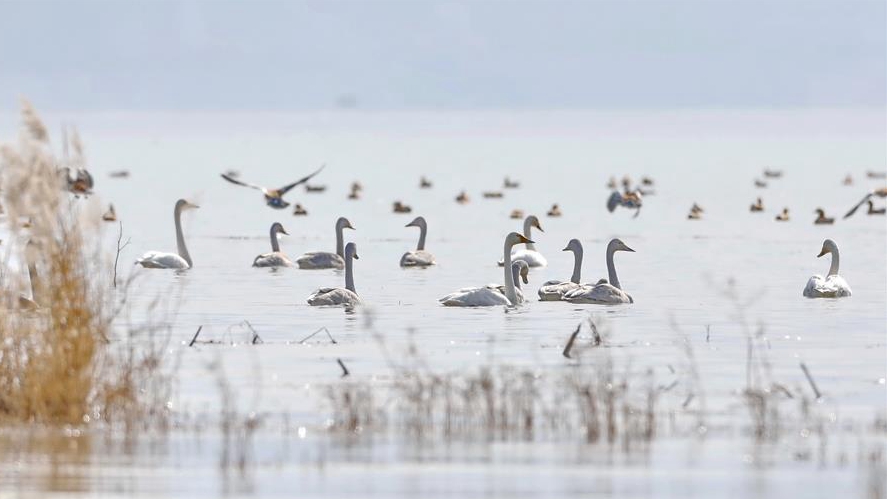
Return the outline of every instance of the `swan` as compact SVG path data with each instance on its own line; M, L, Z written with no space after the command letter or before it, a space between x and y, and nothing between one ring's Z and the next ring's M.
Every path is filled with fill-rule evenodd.
M819 275L812 276L808 281L803 292L803 296L810 298L828 298L847 297L851 296L851 290L848 284L842 277L838 275L839 267L839 252L836 244L830 239L826 239L823 243L821 251L817 257L821 257L828 253L832 253L832 258L830 268L826 279Z
M538 290L540 301L562 301L565 294L581 287L580 281L581 277L581 269L583 257L583 248L581 242L577 239L571 239L562 251L572 251L574 255L574 261L573 272L570 281L551 280L544 283L542 287Z
M324 169L325 165L322 165L319 169L309 175L289 184L277 189L271 189L242 181L226 173L221 174L221 177L227 181L234 184L262 191L264 196L265 201L268 206L277 209L282 209L287 207L291 204L283 199L284 195L293 188L306 182L319 173Z
M635 252L619 239L614 239L609 242L606 252L606 260L608 272L609 282L603 279L593 286L586 285L568 292L563 299L572 303L601 304L612 304L633 303L633 298L623 291L617 276L614 263L614 254L618 251Z
M532 215L525 218L523 229L523 236L528 241L525 249L514 251L511 255L511 260L523 260L531 267L540 267L547 266L547 261L545 257L535 249L531 236L531 230L534 227L543 232L544 232L537 217ZM499 266L507 266L507 262L501 259L498 263Z
M353 260L359 259L357 252L356 244L352 242L347 244L345 248L345 288L321 288L316 290L308 297L307 302L310 306L341 306L352 307L361 303L361 299L357 294L355 290L353 276Z
M150 251L144 254L136 263L141 265L146 268L169 269L187 269L192 267L193 263L186 247L181 224L181 213L186 210L199 208L200 207L183 199L179 199L176 203L174 210L174 217L176 232L178 254Z
M278 240L278 233L288 235L288 234L280 223L275 222L270 229L270 236L272 252L260 255L255 258L252 267L291 267L294 265L284 253L280 251Z
M341 270L345 267L343 233L343 229L354 229L349 220L344 217L340 217L337 221L335 226L336 234L336 253L324 252L311 252L304 254L297 259L296 263L300 269L327 269L332 268Z
M425 250L425 244L427 232L427 223L423 217L419 216L404 227L417 227L421 230L416 250L405 253L400 260L400 267L425 267L437 264L436 263L433 255Z
M830 225L834 223L834 218L827 217L823 209L818 207L814 212L818 215L814 222L815 225L821 225L825 224Z
M513 232L506 237L503 250L505 264L504 275L504 289L500 291L498 285L490 285L482 287L463 288L440 299L439 302L445 306L466 307L500 306L516 306L523 301L517 296L511 252L514 246L521 243L532 244L531 240L517 233Z
M512 270L512 280L515 286L515 291L517 302L521 304L526 301L521 288L521 281L522 279L524 284L528 284L528 279L529 267L525 261L521 260L513 261L511 266ZM499 285L487 285L500 293L504 296L506 292L506 288L504 284Z

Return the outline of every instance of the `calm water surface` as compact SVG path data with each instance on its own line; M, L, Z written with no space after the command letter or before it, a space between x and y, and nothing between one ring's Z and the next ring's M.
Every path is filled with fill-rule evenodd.
M887 412L887 227L884 217L857 216L830 226L813 226L815 207L837 217L883 182L865 178L865 170L883 170L886 164L883 113L860 111L800 111L760 113L501 113L246 115L76 115L57 118L80 124L102 203L113 202L131 244L121 253L122 274L144 250L175 250L172 205L181 196L200 203L200 210L186 214L185 235L196 266L187 272L139 271L131 291L134 324L145 322L147 304L162 295L175 305L169 354L179 362L173 408L191 418L212 417L219 410L219 393L209 365L220 360L240 411L274 415L275 423L257 433L249 472L232 478L218 470L218 432L173 434L160 449L139 450L123 458L113 445L86 436L62 458L63 480L50 480L55 465L35 452L6 453L2 459L19 467L0 476L11 490L92 494L121 492L184 497L230 495L343 497L533 497L605 495L640 497L785 497L803 483L810 496L833 497L842 490L866 494L874 479L855 459L859 448L883 447L885 437L838 437L828 452L851 454L852 465L796 461L792 442L761 450L742 430L749 422L739 394L745 386L746 337L738 321L735 302L722 293L729 280L747 305L743 319L766 332L773 379L798 391L810 390L798 363L807 364L824 396L820 404L837 425L867 425ZM305 297L320 286L344 285L342 272L251 269L254 256L269 251L268 227L277 220L291 233L280 245L293 259L305 251L334 250L333 224L338 216L347 216L358 230L345 233L359 248L354 280L374 324L392 350L401 352L411 340L434 371L469 371L488 364L522 366L540 373L557 373L567 366L559 351L576 325L591 315L606 325L614 357L669 384L683 359L678 340L685 333L695 350L709 410L736 430L705 439L660 438L642 457L602 452L574 443L501 443L412 450L398 439L344 446L322 431L330 412L324 401L325 385L338 382L340 357L356 379L371 381L391 376L387 362L367 327L367 313L308 307ZM499 308L471 310L440 307L436 299L461 287L500 281L503 237L522 223L507 216L515 207L540 216L545 232L532 235L550 266L530 272L529 295L548 279L569 279L573 259L561 250L574 236L585 245L584 281L606 277L604 254L608 239L619 237L637 252L616 255L620 281L636 302L631 306L605 307L533 302L513 313ZM248 181L278 187L323 164L329 165L314 183L329 185L322 195L295 190L286 197L310 210L306 218L264 207L260 193L225 183L217 174L233 167ZM828 258L816 258L825 237L836 241L841 251L841 273L854 289L850 300L807 300L800 295L808 277L828 271ZM654 177L656 194L648 197L638 219L627 211L606 212L608 177ZM440 264L427 270L400 270L399 257L415 245L419 230L402 227L418 214L429 222L428 248ZM499 189L505 174L523 183L500 199L482 199L481 191ZM766 165L786 172L763 190L752 185ZM321 327L326 327L340 344L296 342ZM348 184L357 179L365 186L362 200L347 201ZM662 396L662 408L679 408L687 392ZM222 344L185 347L199 325L202 337ZM685 219L694 201L706 209L702 221ZM772 219L783 206L791 208L792 221L779 224ZM395 199L412 206L413 215L392 214ZM246 319L265 342L250 347ZM748 212L757 195L764 199L766 213ZM543 217L553 202L562 206L562 218ZM110 179L106 172L129 168L130 179ZM453 201L462 188L473 198L466 206ZM418 189L420 174L435 182L431 190ZM109 225L103 234L112 249L117 232ZM848 172L856 181L854 186L841 185Z

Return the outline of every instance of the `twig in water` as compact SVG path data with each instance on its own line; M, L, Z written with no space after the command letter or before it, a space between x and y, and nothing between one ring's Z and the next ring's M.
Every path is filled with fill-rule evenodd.
M682 408L686 409L689 404L690 404L695 397L695 393L690 393L685 400L682 405Z
M571 335L562 353L565 358L571 359L570 352L577 337L580 331L581 327L581 322L575 330Z
M808 369L806 365L801 361L800 366L806 377L812 389L817 400L821 398L821 393L818 389L813 378Z
M709 343L710 341L710 325L707 325L706 328L706 343Z
M244 320L245 325L248 327L253 334L252 341L251 339L251 344L256 345L254 344L264 343L263 341L255 330L247 320Z
M783 392L789 399L793 399L794 397L792 393L783 385L778 383L773 383L773 387L775 390Z
M122 220L119 223L119 230L117 242L117 247L114 264L113 275L113 279L112 284L113 288L117 288L117 270L119 258L120 253L124 248L130 244L131 239L129 237L126 242L121 245L123 230Z
M593 346L598 346L602 344L602 338L598 331L595 322L592 320L588 320L591 328L593 340Z
M337 362L341 368L343 372L341 377L346 377L350 375L349 371L343 362L340 358L337 358Z
M190 342L188 346L191 347L194 345L202 329L202 325L200 326L199 326L195 334Z
M337 341L333 338L329 332L326 327L322 327L317 330L298 342L300 344L304 344L308 340L315 336L317 334L322 331L326 333L330 340L331 344L337 344Z

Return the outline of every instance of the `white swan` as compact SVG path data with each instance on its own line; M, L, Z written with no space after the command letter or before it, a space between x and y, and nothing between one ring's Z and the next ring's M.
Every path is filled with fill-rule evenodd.
M852 293L848 283L838 274L839 268L839 252L836 244L830 239L826 239L823 243L821 251L817 257L821 257L828 253L832 254L831 264L826 279L819 275L815 275L810 278L805 287L802 295L809 298L828 298L849 297Z
M307 299L308 304L312 306L341 306L352 307L361 303L361 300L355 290L353 275L353 260L359 259L356 244L352 242L347 244L345 248L345 288L321 288L313 292Z
M543 232L537 216L531 215L525 219L523 229L523 235L529 242L526 243L526 248L512 252L511 257L512 260L523 260L531 267L540 267L547 266L547 261L545 257L535 249L532 239L531 230L534 227ZM500 260L498 263L499 266L506 266L505 260Z
M300 269L343 269L345 266L344 253L343 230L344 228L355 230L348 219L344 217L340 217L336 222L335 228L336 232L336 253L324 252L309 252L299 257L296 262Z
M521 260L513 261L511 266L512 270L512 279L514 283L517 302L521 304L527 301L526 300L521 289L521 281L522 279L524 284L528 284L528 280L529 266L525 261ZM491 287L500 293L504 296L506 292L506 287L504 284L494 285L492 284L487 287Z
M615 252L620 251L635 252L619 239L612 239L607 247L606 256L609 282L603 279L594 285L585 285L573 290L564 295L563 300L573 303L594 304L612 304L633 303L633 298L622 290L621 286L616 273L613 257Z
M272 252L260 255L255 258L252 267L292 267L293 263L289 259L286 254L280 251L278 239L278 233L289 235L280 223L275 222L270 229L270 236Z
M506 237L503 250L505 264L504 275L504 290L500 291L497 285L490 285L482 287L463 288L440 299L439 302L446 306L469 307L498 306L516 306L523 301L518 298L512 265L511 254L513 247L517 244L533 242L520 234L512 232Z
M433 265L436 263L433 255L425 250L425 243L427 232L427 224L424 218L419 216L404 227L416 227L420 228L420 234L416 250L405 253L400 260L400 267L425 267Z
M573 272L570 281L551 280L544 283L542 287L538 290L538 294L541 301L559 301L563 300L564 295L571 291L575 290L582 286L580 283L581 275L581 269L583 257L583 248L581 242L577 239L571 239L568 244L562 251L572 251L574 254L574 261Z
M169 269L187 269L192 267L193 263L186 247L182 230L181 221L181 215L184 210L200 208L198 206L180 198L176 203L174 211L174 217L176 232L178 254L150 251L144 254L136 263L141 265L146 268Z

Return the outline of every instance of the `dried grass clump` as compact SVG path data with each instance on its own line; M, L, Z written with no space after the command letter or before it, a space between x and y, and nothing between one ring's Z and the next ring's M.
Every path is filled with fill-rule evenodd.
M0 308L0 419L10 422L35 422L51 424L81 424L95 419L113 421L126 414L132 423L132 415L143 412L142 400L146 382L158 380L159 352L150 348L147 354L137 354L133 348L113 348L108 341L113 313L105 294L108 272L97 243L99 237L97 224L84 222L80 214L83 201L70 198L65 189L64 166L85 164L79 138L74 143L75 157L59 159L53 154L47 130L31 106L24 101L21 115L23 123L18 142L0 149L0 172L2 180L2 200L6 214L3 258L2 304ZM28 267L30 276L16 277L15 265ZM30 293L32 302L24 298Z

